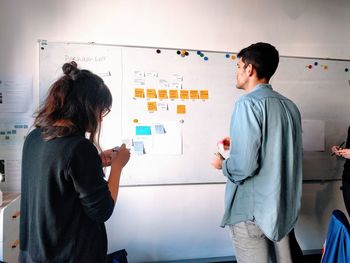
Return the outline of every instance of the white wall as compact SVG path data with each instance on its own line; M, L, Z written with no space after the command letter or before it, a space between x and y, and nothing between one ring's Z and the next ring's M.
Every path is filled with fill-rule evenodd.
M73 1L65 0L0 0L0 74L33 74L35 90L38 88L38 53L37 40L105 43L130 45L224 51L237 51L253 42L264 41L276 45L282 55L337 58L350 59L350 40L348 27L350 23L350 2L346 0L293 0L250 0L194 0L190 1L150 0L139 1L131 0L77 0ZM121 189L115 213L107 225L109 233L109 252L126 247L130 262L138 262L194 258L228 256L234 254L227 230L218 227L223 211L223 201L224 185L189 185L185 186L135 187ZM305 184L303 194L303 205L297 230L297 237L304 250L317 249L321 247L326 225L331 211L335 208L344 209L338 183Z

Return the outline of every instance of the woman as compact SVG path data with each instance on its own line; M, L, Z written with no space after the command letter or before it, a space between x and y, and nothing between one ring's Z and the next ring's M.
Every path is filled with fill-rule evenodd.
M348 134L346 143L345 148L343 148L339 146L334 146L331 148L332 152L333 153L338 156L342 157L346 159L344 166L342 178L342 189L344 202L349 216L350 216L350 126L348 129Z
M102 119L110 110L112 103L112 97L110 91L101 78L87 70L79 70L75 62L64 64L62 68L64 75L53 84L43 105L38 111L34 122L35 128L27 137L24 143L22 161L20 243L20 262L105 262L107 251L107 238L104 223L112 214L117 196L122 168L126 165L130 157L130 153L123 143L117 153L110 150L103 152L99 155L99 138ZM108 182L104 178L103 166L111 165L111 169Z

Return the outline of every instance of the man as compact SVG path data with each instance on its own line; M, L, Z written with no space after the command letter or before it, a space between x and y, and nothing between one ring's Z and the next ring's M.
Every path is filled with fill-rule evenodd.
M279 55L274 46L266 43L256 43L240 51L237 56L239 60L237 64L237 88L248 92L236 102L231 121L230 132L230 138L223 139L223 144L230 148L229 158L225 160L218 154L212 164L216 169L222 169L224 175L228 178L226 187L225 200L225 211L222 222L222 227L229 225L236 253L238 263L266 263L270 260L284 263L293 262L302 262L302 253L295 239L293 229L297 220L301 199L302 177L302 142L301 117L298 109L292 101L273 90L268 81L276 71L279 61Z

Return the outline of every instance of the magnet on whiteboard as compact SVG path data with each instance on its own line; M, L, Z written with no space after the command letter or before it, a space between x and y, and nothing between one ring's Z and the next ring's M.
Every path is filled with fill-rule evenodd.
M133 121L134 123L138 123L138 119L134 119Z
M182 119L181 118L180 123L184 123L184 120Z

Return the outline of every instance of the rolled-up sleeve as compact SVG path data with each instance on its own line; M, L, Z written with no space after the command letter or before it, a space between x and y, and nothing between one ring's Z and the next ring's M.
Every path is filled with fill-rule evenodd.
M222 166L223 173L229 180L236 184L241 184L247 178L255 175L259 166L259 153L261 146L262 131L261 130L261 119L260 112L254 104L253 102L248 99L242 99L237 102L231 119L230 133L231 143L230 156L223 163L223 168Z
M114 209L114 202L110 193L107 182L104 178L102 163L95 146L86 139L78 144L74 150L69 167L69 175L73 183L74 187L84 211L92 220L99 222L106 222L112 214Z

